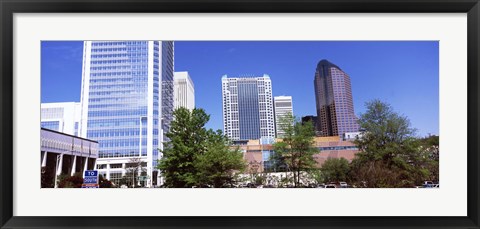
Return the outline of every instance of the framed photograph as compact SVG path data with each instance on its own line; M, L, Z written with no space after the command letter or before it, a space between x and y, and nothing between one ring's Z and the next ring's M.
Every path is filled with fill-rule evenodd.
M266 228L275 227L298 228L326 227L331 228L380 227L423 228L479 228L479 159L478 155L479 19L480 7L478 0L386 1L252 1L120 1L0 1L1 13L2 128L0 142L1 228L140 228L193 228L197 227Z

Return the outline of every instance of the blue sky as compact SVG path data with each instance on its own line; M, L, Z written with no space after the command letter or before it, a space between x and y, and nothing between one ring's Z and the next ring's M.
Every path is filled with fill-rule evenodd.
M317 63L322 59L326 59L337 65L351 77L355 113L359 115L365 111L365 102L375 99L379 99L390 104L395 111L408 117L420 137L430 134L439 134L439 44L435 41L360 41L356 42L346 41L331 42L299 41L176 41L175 46L175 71L188 71L195 85L196 106L205 109L211 116L207 128L222 129L221 77L225 74L232 77L243 75L260 75L267 74L271 77L274 96L289 95L293 97L294 114L299 117L307 115L316 115L313 81ZM80 101L82 57L82 42L42 42L42 51L41 76L42 102L57 102Z

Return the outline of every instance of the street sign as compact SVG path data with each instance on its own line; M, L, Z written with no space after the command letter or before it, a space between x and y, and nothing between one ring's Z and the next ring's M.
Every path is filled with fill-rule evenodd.
M84 184L98 184L98 171L96 170L86 170L84 175Z
M96 170L86 170L85 173L85 177L89 176L93 176L97 177L98 175L98 171Z

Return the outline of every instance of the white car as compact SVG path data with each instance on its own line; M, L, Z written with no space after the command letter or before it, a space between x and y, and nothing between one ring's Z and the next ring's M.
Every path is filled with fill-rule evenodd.
M345 182L339 182L341 188L347 188L348 186L349 185Z

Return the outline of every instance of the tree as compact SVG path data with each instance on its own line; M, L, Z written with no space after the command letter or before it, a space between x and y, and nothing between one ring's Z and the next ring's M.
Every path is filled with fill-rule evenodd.
M254 161L249 161L247 166L248 168L247 173L250 175L249 180L251 183L256 184L257 182L257 177L259 177L261 165L262 165L262 161L252 160Z
M359 124L365 131L362 137L356 140L356 144L359 148L361 152L357 154L351 164L352 171L351 173L352 177L356 182L369 187L410 187L422 180L425 179L428 172L422 164L424 163L419 142L415 137L415 129L411 128L408 118L394 112L391 106L378 100L374 100L366 103L367 111L359 118Z
M228 186L232 187L237 177L238 172L244 170L246 165L243 159L243 155L237 146L234 150L230 147L230 143L227 137L219 130L215 131L210 130L207 132L206 151L202 154L196 155L194 166L197 171L195 175L197 184L202 185L208 185L216 188Z
M55 169L51 166L44 166L46 167L41 167L41 188L52 188L54 187L55 173Z
M222 187L228 183L232 183L235 177L235 171L239 171L243 170L244 166L242 155L238 149L230 149L228 139L219 131L208 130L204 127L210 118L203 109L194 109L190 112L187 108L180 108L173 111L174 119L171 124L170 132L166 134L170 141L166 143L163 151L163 156L159 163L158 167L165 178L165 187L178 187L207 186Z
M325 179L325 181L330 182L335 182L346 181L349 171L349 162L344 158L328 158L324 163L320 169Z
M195 155L202 154L206 151L207 130L203 127L209 121L209 116L201 109L195 109L191 112L185 108L180 108L173 111L174 119L171 123L170 131L166 134L170 141L164 144L163 156L159 163L158 168L161 170L165 180L164 186L169 187L191 187L196 185L195 177L194 177L197 172L194 165Z
M421 139L419 139L421 150L421 158L422 158L424 163L423 163L422 167L429 171L428 172L427 179L433 181L439 181L439 136L432 135Z
M59 175L59 180L58 187L61 188L81 188L81 187L83 183L83 178L81 174L82 173L76 173L72 176L71 176L67 174L63 174Z
M145 166L146 166L145 162L142 162L142 161L140 157L135 157L130 159L129 160L127 164L126 162L126 179L129 184L130 184L132 188L137 187L139 187L138 183L139 179L139 173L141 174L146 172Z
M326 179L324 173L319 169L312 169L309 173L311 180L313 180L317 186L325 182Z
M273 144L274 150L276 153L287 166L289 170L293 173L294 186L299 188L301 178L304 173L316 168L316 162L312 156L320 151L314 146L314 139L315 135L314 128L311 122L303 124L297 120L291 115L287 115L279 119L279 126L284 132L283 138L280 141Z
M103 175L99 175L99 187L102 188L110 188L114 187L111 181L108 180L103 177Z

